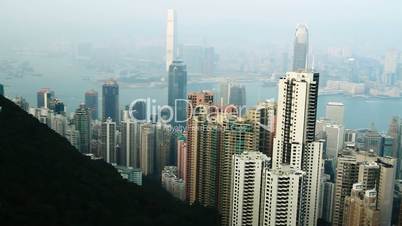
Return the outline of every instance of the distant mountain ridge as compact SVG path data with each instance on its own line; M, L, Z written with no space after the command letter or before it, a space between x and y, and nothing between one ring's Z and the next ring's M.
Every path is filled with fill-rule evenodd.
M24 225L69 225L73 226L88 225L186 225L218 225L219 220L216 211L196 206L190 207L173 198L156 183L145 179L143 187L124 181L113 167L101 160L91 160L81 154L64 138L53 131L4 97L0 95L0 225L4 226L9 225L15 226Z

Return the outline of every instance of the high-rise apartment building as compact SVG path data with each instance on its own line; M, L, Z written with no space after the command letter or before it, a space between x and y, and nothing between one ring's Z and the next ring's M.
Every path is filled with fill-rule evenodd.
M102 120L104 121L108 119L109 117L111 118L113 122L118 123L119 121L119 87L116 81L114 80L108 80L103 84L102 91Z
M377 193L375 189L366 190L363 185L359 183L355 183L352 188L350 196L346 197L345 201L344 220L344 226L379 226L380 212L376 205L377 201Z
M303 225L315 225L318 218L318 201L321 166L321 162L323 146L322 142L315 141L315 134L317 107L318 87L319 77L319 73L297 72L290 72L279 80L278 91L278 107L276 129L276 136L274 139L274 144L272 160L272 170L279 170L284 167L289 167L294 170L300 170L305 173L302 189L297 192L304 194L301 198L303 208L298 208L296 214L290 210L282 217L285 219L294 219L289 217L293 214L299 216L297 222L292 221L292 224ZM275 202L272 206L276 206Z
M231 197L229 223L229 225L236 226L249 225L258 226L260 218L260 200L262 180L262 174L265 167L268 167L270 159L261 152L254 151L252 152L244 152L240 154L233 155L232 166L232 170Z
M172 125L185 125L186 121L187 95L187 71L186 66L183 62L175 59L169 67L168 82L168 104L173 110L173 116Z
M284 165L280 168L266 169L263 173L262 191L260 215L260 225L267 226L292 226L301 225L304 215L299 213L307 208L304 204L302 194L306 194L303 189L306 172L294 168L288 165Z
M146 176L154 174L155 164L155 125L150 123L140 124L140 146L139 165L142 170L144 175Z
M348 203L349 197L353 197L352 191L353 193L354 184L358 183L358 187L362 189L362 191L369 191L374 189L377 193L375 209L379 211L378 225L383 226L387 226L391 225L394 192L396 165L396 160L390 157L381 157L371 151L367 152L363 151L359 151L352 149L346 149L339 154L336 175L335 196L333 220L333 226L339 226L348 224L349 223L344 221L354 217L355 213L353 212L357 208L349 208Z
M107 118L106 121L102 122L101 129L101 154L104 160L108 163L116 163L116 143L117 145L116 138L116 124L111 118Z
M98 92L94 90L90 90L85 93L85 104L88 108L90 111L91 115L91 119L93 120L97 120L98 118Z
M166 50L166 70L169 70L169 68L175 59L177 55L177 18L175 10L171 9L168 9L167 19Z
M91 131L91 121L89 109L84 105L86 104L81 104L77 110L75 111L74 118L75 129L79 131L80 135L80 144L79 151L82 153L90 153L90 149Z
M293 71L304 71L308 69L308 65L309 43L309 34L308 29L306 25L301 24L297 26L295 34L294 46L293 57Z
M219 159L219 170L218 179L219 183L218 200L218 209L222 217L222 225L229 225L230 220L229 216L230 212L230 203L232 198L230 192L232 181L232 156L235 154L240 154L246 151L248 152L257 151L256 144L254 140L254 124L251 122L244 119L228 115L221 115L224 116L220 122L222 127L221 140L221 144L222 144L218 159Z
M213 104L213 93L208 91L203 91L201 92L193 92L188 94L188 99L189 103L187 107L187 117L189 120L187 123L187 138L186 149L187 149L185 165L186 165L185 175L186 187L186 199L191 205L197 198L196 190L197 188L197 164L198 148L201 141L198 137L198 126L193 124L199 114L205 114L207 110L205 109Z

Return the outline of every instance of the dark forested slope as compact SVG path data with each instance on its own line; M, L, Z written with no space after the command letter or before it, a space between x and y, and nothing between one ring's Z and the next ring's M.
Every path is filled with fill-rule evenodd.
M156 183L145 181L144 186L140 187L123 180L113 167L100 160L91 160L77 152L66 139L60 136L28 114L6 98L0 96L0 225L42 225L109 225L186 225L217 225L218 217L214 211L200 207L190 207L173 198L159 187Z

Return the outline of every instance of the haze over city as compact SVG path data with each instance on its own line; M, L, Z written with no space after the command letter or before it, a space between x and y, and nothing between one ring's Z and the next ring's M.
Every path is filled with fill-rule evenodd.
M298 1L164 0L147 1L129 0L44 0L40 1L4 0L0 3L0 193L0 226L64 225L262 226L402 226L402 2L398 0L379 1L375 0L335 1L312 0Z

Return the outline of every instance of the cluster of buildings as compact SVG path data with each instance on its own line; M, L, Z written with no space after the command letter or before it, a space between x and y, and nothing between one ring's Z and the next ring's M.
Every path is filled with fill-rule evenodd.
M166 68L168 72L168 104L174 111L155 115L147 111L147 103L140 101L121 110L119 102L119 86L115 80L106 81L102 87L102 110L99 118L98 91L92 90L85 92L85 101L71 114L67 113L63 102L49 89L43 89L37 92L37 106L31 109L23 98L15 98L16 103L62 136L66 137L77 150L93 159L101 159L115 166L123 178L141 185L143 175L158 178L165 189L175 197L191 205L196 204L217 209L221 215L222 225L315 226L319 219L333 225L364 226L390 226L394 215L399 215L399 206L394 203L402 194L397 188L396 179L401 178L402 142L402 124L399 118L393 118L387 135L377 132L375 128L352 130L344 128L344 104L335 102L327 103L325 118L317 119L319 75L311 70L308 28L300 24L296 29L292 70L278 80L278 101L263 101L255 106L244 110L245 101L245 87L228 82L221 85L219 99L212 91L187 92L187 66L179 59L176 37L176 16L173 10L168 10Z
M21 96L13 100L22 108L34 116L40 121L68 140L81 153L89 156L93 159L102 159L108 163L114 165L124 178L140 185L142 184L142 175L146 176L151 175L159 176L163 168L167 165L172 165L175 161L175 153L172 153L173 136L170 125L156 120L146 121L138 120L145 118L146 106L144 102L140 102L132 106L133 117L130 116L130 106L126 106L124 110L120 110L119 101L119 87L115 80L109 80L104 83L102 87L102 113L99 118L98 93L94 90L90 90L85 93L85 102L81 104L73 113L67 113L63 102L55 96L55 92L49 89L42 89L37 92L37 107L31 107Z

